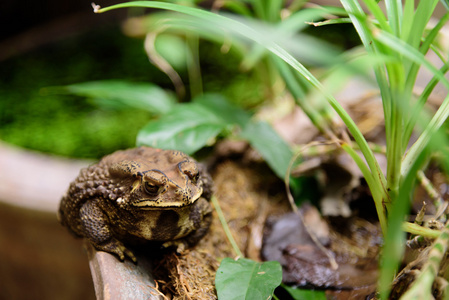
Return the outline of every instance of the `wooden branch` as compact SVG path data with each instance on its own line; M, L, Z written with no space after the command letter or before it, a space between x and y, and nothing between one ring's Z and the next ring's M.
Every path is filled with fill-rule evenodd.
M156 300L163 299L161 294L155 287L155 283L152 275L152 266L150 260L141 254L135 253L138 261L137 265L127 259L123 263L113 255L106 252L96 250L91 244L86 242L86 246L88 254L90 267L93 279L97 300L132 299L143 299Z

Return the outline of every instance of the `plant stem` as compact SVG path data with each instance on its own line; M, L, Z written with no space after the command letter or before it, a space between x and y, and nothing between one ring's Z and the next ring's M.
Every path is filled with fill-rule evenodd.
M233 237L220 206L216 197L212 195L211 202L215 209L217 213L219 219L221 223L227 237L233 249L238 257L245 257L241 251L240 250L234 238Z
M435 279L438 275L438 272L440 268L440 264L444 257L448 248L449 240L449 221L443 230L439 234L437 239L434 243L429 253L428 258L425 264L424 264L418 277L413 283L409 290L402 295L401 299L429 299L433 298L432 291L432 286ZM446 300L448 295L444 295Z
M377 185L378 183L373 177L365 163L355 151L344 142L341 146L352 158L355 162L361 171L364 176L367 183L372 193L373 199L375 203L376 209L381 227L382 231L384 235L386 234L387 226L386 214L381 191L382 191L382 187Z
M191 61L189 61L188 71L190 91L191 93L191 98L195 98L196 96L200 96L203 92L201 72L199 53L199 37L193 33L189 33L187 36L187 44L190 49L191 55Z
M404 222L403 224L402 222L402 229L406 232L416 235L419 235L430 238L437 238L441 233L442 232L438 230L434 230L429 228L423 227L417 224L408 222Z

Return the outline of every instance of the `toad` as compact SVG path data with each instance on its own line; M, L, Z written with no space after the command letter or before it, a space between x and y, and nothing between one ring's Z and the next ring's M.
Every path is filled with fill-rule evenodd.
M136 263L136 256L125 245L140 244L148 242L159 242L162 247L174 247L179 253L198 242L205 234L210 226L212 209L209 202L212 192L212 179L203 166L187 155L178 151L157 149L148 147L140 147L115 152L103 158L96 164L81 170L79 176L71 183L67 192L62 198L58 213L58 220L76 236L87 238L96 249L114 254L122 261L127 257Z

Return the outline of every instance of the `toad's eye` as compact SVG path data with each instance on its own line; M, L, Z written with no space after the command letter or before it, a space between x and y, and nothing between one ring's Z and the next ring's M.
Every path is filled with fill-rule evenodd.
M199 173L197 172L192 172L187 170L183 172L187 175L188 175L188 176L195 184L198 181L199 177Z
M195 182L197 182L199 179L199 173L197 173L193 176L192 180Z
M159 191L159 189L160 187L156 185L151 184L147 182L145 182L144 187L146 192L151 195L157 195Z

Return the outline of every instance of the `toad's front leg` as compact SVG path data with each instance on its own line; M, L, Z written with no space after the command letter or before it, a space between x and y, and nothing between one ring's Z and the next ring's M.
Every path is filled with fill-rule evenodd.
M127 255L133 262L137 261L133 253L123 245L124 244L115 238L109 224L109 220L107 216L96 204L94 200L85 202L80 210L81 223L84 235L92 244L97 250L103 251L115 254L123 261Z
M162 247L175 247L177 253L181 253L187 248L194 246L207 232L211 224L212 220L212 208L209 202L204 198L200 198L196 203L193 209L189 215L190 221L193 223L192 228L194 229L191 233L184 237L176 240L165 242Z

